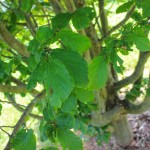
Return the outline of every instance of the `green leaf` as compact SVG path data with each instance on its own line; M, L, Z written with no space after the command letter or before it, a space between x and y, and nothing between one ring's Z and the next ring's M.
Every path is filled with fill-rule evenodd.
M134 41L132 42L136 45L137 49L139 49L141 51L150 51L150 42L148 38L149 37L145 37L147 36L141 34L137 32L138 33L132 33L127 35L127 40L130 41Z
M53 121L55 119L55 115L52 107L47 104L43 110L43 115L45 120L49 122L49 121Z
M47 147L49 148L39 149L42 150L60 150L58 148L54 147Z
M33 4L34 4L34 0L21 0L20 3L21 1L20 5L21 3L20 9L25 12L30 12L31 9Z
M111 52L110 58L111 62L112 63L114 68L117 73L119 73L123 74L123 70L125 69L123 65L123 61L119 55L117 53L115 49L114 48Z
M69 113L74 114L77 109L77 101L75 95L71 94L67 99L68 100L64 100L66 101L62 104L62 106L61 110L66 113Z
M33 69L34 71L38 63L35 59L35 56L32 54L31 53L28 59L28 68L32 73Z
M75 123L75 119L73 115L69 114L61 114L57 116L56 122L58 127L63 127L70 128L70 129L74 127Z
M32 39L34 40L31 40L28 46L27 50L31 52L33 54L35 54L38 50L40 46L40 44L36 39Z
M37 31L36 36L36 40L37 38L38 42L43 43L47 42L49 40L53 37L53 32L51 28L49 27L44 26L40 27Z
M65 27L67 27L68 24L70 20L72 15L71 14L67 12L68 13L61 13L57 14L53 19L52 17L52 27L54 30L57 29L61 29Z
M0 114L1 116L2 108L2 104L0 102Z
M71 78L66 68L63 63L58 60L55 59L53 60L48 63L47 62L46 68L46 72L45 83L44 81L45 86L47 89L52 88L53 90L51 98L51 101L52 106L54 106L58 107L58 105L53 103L52 105L52 101L53 102L57 100L58 102L58 99L67 99L67 98L70 94L73 89L73 83Z
M55 124L46 122L46 124L45 122L42 126L41 124L40 131L41 141L43 141L43 142L47 140L48 139L53 142L55 142L55 139L56 135L55 134L56 128Z
M90 23L96 15L93 10L92 8L88 7L83 7L85 8L80 8L76 10L73 14L72 19L73 24L76 29L80 29L88 27L90 24Z
M142 7L143 17L147 18L145 17L150 17L150 1L148 0L143 0L142 5Z
M3 63L0 59L0 78L4 78L3 77L5 73L5 69L4 62Z
M51 105L58 108L61 107L62 101L62 99L67 99L67 98L70 94L73 89L73 82L68 72L63 63L58 60L55 59L51 60L46 60L42 59L40 63L37 66L35 70L31 76L28 85L28 89L31 90L35 85L34 86L35 81L40 83L44 84L45 87L48 93L49 93L49 90L52 89L52 94L50 95L50 99Z
M134 2L133 1L129 1L119 6L116 11L117 15L119 13L122 13L128 11Z
M92 91L90 91L86 89L76 88L75 91L75 93L77 97L77 99L81 101L82 102L87 103L85 102L90 102L94 100L94 92Z
M6 75L10 75L12 70L12 65L13 67L14 60L10 60L8 64L7 62L5 65L5 72L8 74Z
M95 57L92 61L92 62L89 66L89 89L96 89L103 88L106 84L108 76L108 64L104 58L104 57L100 55L100 56Z
M40 137L40 141L43 142L47 140L48 140L48 138L46 134L47 128L45 128L45 121L43 120L41 120L39 128L40 134L39 133Z
M77 54L79 53L73 51L67 50L56 49L55 51L54 49L51 53L52 58L54 58L60 60L65 66L69 72L70 74L73 78L75 82L75 85L78 87L85 87L88 83L88 69L86 61L81 56L81 55Z
M63 149L74 150L83 150L83 145L81 139L72 132L70 130L66 129L59 128L57 131L57 135L60 143L63 148Z
M65 29L61 30L59 33L59 35L58 35L65 47L71 50L79 52L81 54L82 54L86 51L91 47L91 44L89 38L80 34L72 32L72 31Z
M22 130L18 132L14 138L13 138L11 142L12 144L13 149L16 150L26 150L28 147L28 150L36 150L36 139L32 129L27 130L27 131L24 129L22 129Z

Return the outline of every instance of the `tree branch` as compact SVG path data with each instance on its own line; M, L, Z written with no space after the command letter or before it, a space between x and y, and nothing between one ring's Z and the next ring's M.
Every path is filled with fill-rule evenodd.
M75 5L73 0L64 0L64 2L66 6L66 8L67 8L69 12L74 12L76 9Z
M115 83L114 84L116 90L118 90L127 85L134 83L141 75L143 71L145 63L146 63L150 55L150 52L140 52L140 54L139 59L134 71L130 76L125 78L126 79L122 79L122 80Z
M1 130L5 133L10 137L10 134L7 132L1 127L0 126L0 130Z
M13 96L9 94L6 96L9 101L14 107L16 109L21 112L24 112L26 107L24 108L21 107L20 104L16 103L16 102ZM42 120L43 118L43 117L35 114L29 113L29 116L35 119Z
M49 1L53 8L55 13L57 14L61 12L65 12L64 8L63 8L58 0L49 0Z
M129 13L128 11L124 19L117 24L117 25L113 27L107 32L106 33L100 40L101 41L102 41L107 37L113 32L125 24L128 20L134 11L136 7L134 4L131 9L130 8Z
M27 50L26 46L21 43L21 42L16 39L15 38L11 33L7 30L2 21L0 21L0 39L5 40L3 41L7 43L6 44L10 46L10 47L14 49L21 55L27 57L29 57L29 52Z
M25 18L27 23L27 26L33 36L34 38L36 34L35 28L31 20L29 15L27 14L25 14Z
M103 35L104 37L107 33L108 29L108 21L105 13L104 6L104 0L99 0L99 13L102 27Z
M31 91L31 92L26 89L26 86L21 85L23 86L13 86L6 84L5 85L1 84L0 85L0 92L4 93L8 92L9 93L28 93L26 92L31 93L33 94L31 95L35 95L40 92L38 92L38 91L34 89L32 90Z
M92 114L92 119L91 124L98 127L102 127L109 124L110 123L115 120L119 119L120 117L120 115L125 114L126 114L126 110L122 107L118 105L116 106L112 109L103 114L101 114L98 112L94 112L93 116Z
M31 102L30 104L29 102L29 104L26 108L24 112L21 116L14 128L14 129L11 134L8 142L5 148L3 149L6 150L10 150L11 148L11 140L16 134L19 130L21 126L22 126L29 114L32 110L34 106L38 103L43 96L44 94L45 96L45 89L44 91L38 94Z
M150 94L147 92L145 97L142 103L138 105L137 105L130 103L126 98L123 102L122 100L124 106L128 113L133 114L139 114L144 112L150 109ZM150 74L149 77L148 89L150 89Z

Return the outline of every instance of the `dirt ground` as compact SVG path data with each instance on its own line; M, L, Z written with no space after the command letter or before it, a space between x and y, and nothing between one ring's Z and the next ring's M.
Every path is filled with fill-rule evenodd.
M150 111L148 111L144 113L139 115L128 115L128 119L132 127L134 135L134 139L130 146L126 148L122 148L116 144L115 139L114 137L111 138L108 144L106 144L104 143L102 147L98 147L98 145L96 143L95 138L92 138L84 144L84 150L150 150Z

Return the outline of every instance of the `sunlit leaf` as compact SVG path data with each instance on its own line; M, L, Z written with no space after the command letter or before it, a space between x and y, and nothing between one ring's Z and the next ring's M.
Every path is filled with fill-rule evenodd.
M76 10L73 14L72 19L73 24L76 29L80 29L85 28L89 26L91 21L92 21L95 16L95 13L92 8L88 7L82 7L84 8L80 8Z
M65 29L64 29L59 32L59 36L61 40L65 47L71 50L78 52L82 54L83 53L89 49L91 45L89 38L80 34L72 32L72 31Z
M108 76L108 64L106 60L105 60L103 56L100 55L100 56L94 58L92 62L89 66L89 88L92 89L98 89L103 88L106 84Z

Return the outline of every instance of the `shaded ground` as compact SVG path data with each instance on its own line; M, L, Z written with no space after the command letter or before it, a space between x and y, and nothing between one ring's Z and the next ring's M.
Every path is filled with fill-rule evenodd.
M86 142L84 146L84 150L150 150L150 111L148 111L144 113L139 115L128 115L128 118L132 127L134 134L134 139L130 146L127 148L122 148L117 145L114 138L112 137L110 140L109 144L103 144L103 145L100 149L97 145L95 141L95 138L91 138L88 142Z

